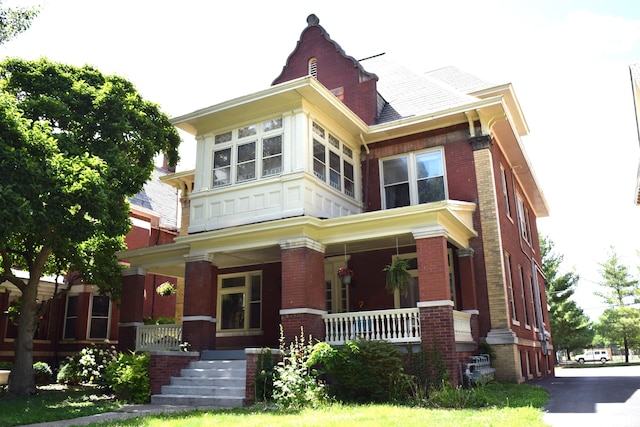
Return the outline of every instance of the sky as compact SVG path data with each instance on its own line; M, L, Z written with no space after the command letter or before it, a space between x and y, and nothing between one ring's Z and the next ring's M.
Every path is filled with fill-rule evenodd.
M562 271L575 271L580 277L574 299L594 321L605 308L594 292L601 290L600 264L606 261L613 249L636 277L640 263L640 207L633 204L640 152L628 65L640 62L640 1L541 0L532 1L458 0L454 2L412 1L291 1L105 0L3 0L3 6L41 5L41 12L29 30L0 48L0 58L15 56L30 59L44 58L80 66L88 63L104 73L127 77L145 98L160 105L169 116L176 116L267 88L279 74L306 26L306 17L313 12L334 41L349 55L359 59L382 53L419 73L452 65L495 84L512 83L531 132L521 139L550 209L550 217L538 219L539 232L553 240L555 252L564 256ZM193 168L194 139L184 135L182 169Z

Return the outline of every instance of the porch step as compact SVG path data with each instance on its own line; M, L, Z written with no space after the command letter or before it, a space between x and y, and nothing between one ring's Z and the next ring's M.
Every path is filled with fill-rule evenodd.
M203 350L201 354L201 360L246 360L246 354L244 348L239 350Z
M191 362L188 368L182 369L179 377L172 377L171 384L162 386L160 394L151 396L151 404L162 404L181 405L199 407L213 407L230 408L243 406L246 390L246 361L241 359L229 360L217 359L213 360L201 360Z

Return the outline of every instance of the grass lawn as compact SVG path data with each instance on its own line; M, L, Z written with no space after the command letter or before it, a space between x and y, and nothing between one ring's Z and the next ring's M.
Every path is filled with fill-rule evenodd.
M300 411L288 411L264 410L259 406L231 410L193 411L155 415L90 424L93 426L212 426L343 426L347 424L362 426L426 425L433 426L543 426L541 409L548 399L547 392L538 386L491 383L471 393L455 391L453 395L442 397L443 405L471 408L475 406L483 406L477 409L433 409L385 404L367 405L352 405L334 404L315 409L307 409ZM69 388L59 386L40 389L40 393L35 396L21 399L0 397L0 426L12 426L73 418L116 410L120 406L112 397L98 389L83 387Z

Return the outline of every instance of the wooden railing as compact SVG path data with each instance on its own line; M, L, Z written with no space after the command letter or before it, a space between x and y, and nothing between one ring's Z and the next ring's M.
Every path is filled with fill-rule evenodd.
M182 341L182 324L162 324L158 325L145 325L137 327L136 336L136 351L154 350L158 351L165 350L180 350L180 345Z
M395 343L419 343L421 340L418 308L410 308L406 309L399 309L355 312L328 314L323 316L326 335L325 341L330 344L339 345L356 339L373 340L384 340Z

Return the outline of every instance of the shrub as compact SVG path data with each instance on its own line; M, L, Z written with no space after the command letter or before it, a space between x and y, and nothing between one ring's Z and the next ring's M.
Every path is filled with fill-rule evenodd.
M327 377L328 393L337 399L348 402L384 402L396 397L399 388L406 389L408 382L408 377L403 374L402 356L396 346L386 341L377 341L357 340L359 341L348 342L339 350L334 349L325 343L318 343L314 348L311 363L318 364L318 366Z
M51 367L45 362L38 361L34 363L33 367L34 371L36 385L47 385L51 383L53 378L53 373Z
M59 383L72 384L94 384L102 386L107 386L108 382L105 376L107 366L113 361L117 359L117 352L114 346L100 345L93 345L83 349L76 355L68 357L58 373L57 380Z
M323 384L317 381L318 372L310 367L308 362L313 346L305 341L303 329L301 327L301 334L290 344L289 349L285 350L284 338L281 325L280 350L285 355L282 361L276 365L273 383L273 397L277 406L282 409L298 409L308 406L316 407L326 400Z
M132 403L143 403L148 402L150 398L149 375L149 365L150 357L148 353L136 353L132 352L128 354L121 353L117 359L108 366L107 371L107 377L110 385L118 398L124 401Z
M256 376L254 384L254 396L256 401L266 402L272 398L273 394L273 385L274 369L273 356L270 348L265 348L259 353L257 363Z
M414 377L414 387L412 393L414 399L422 401L428 398L431 392L441 387L443 383L447 381L449 377L449 373L441 353L437 345L434 341L431 347L422 346L420 352L414 353L409 349L406 369L407 373Z

